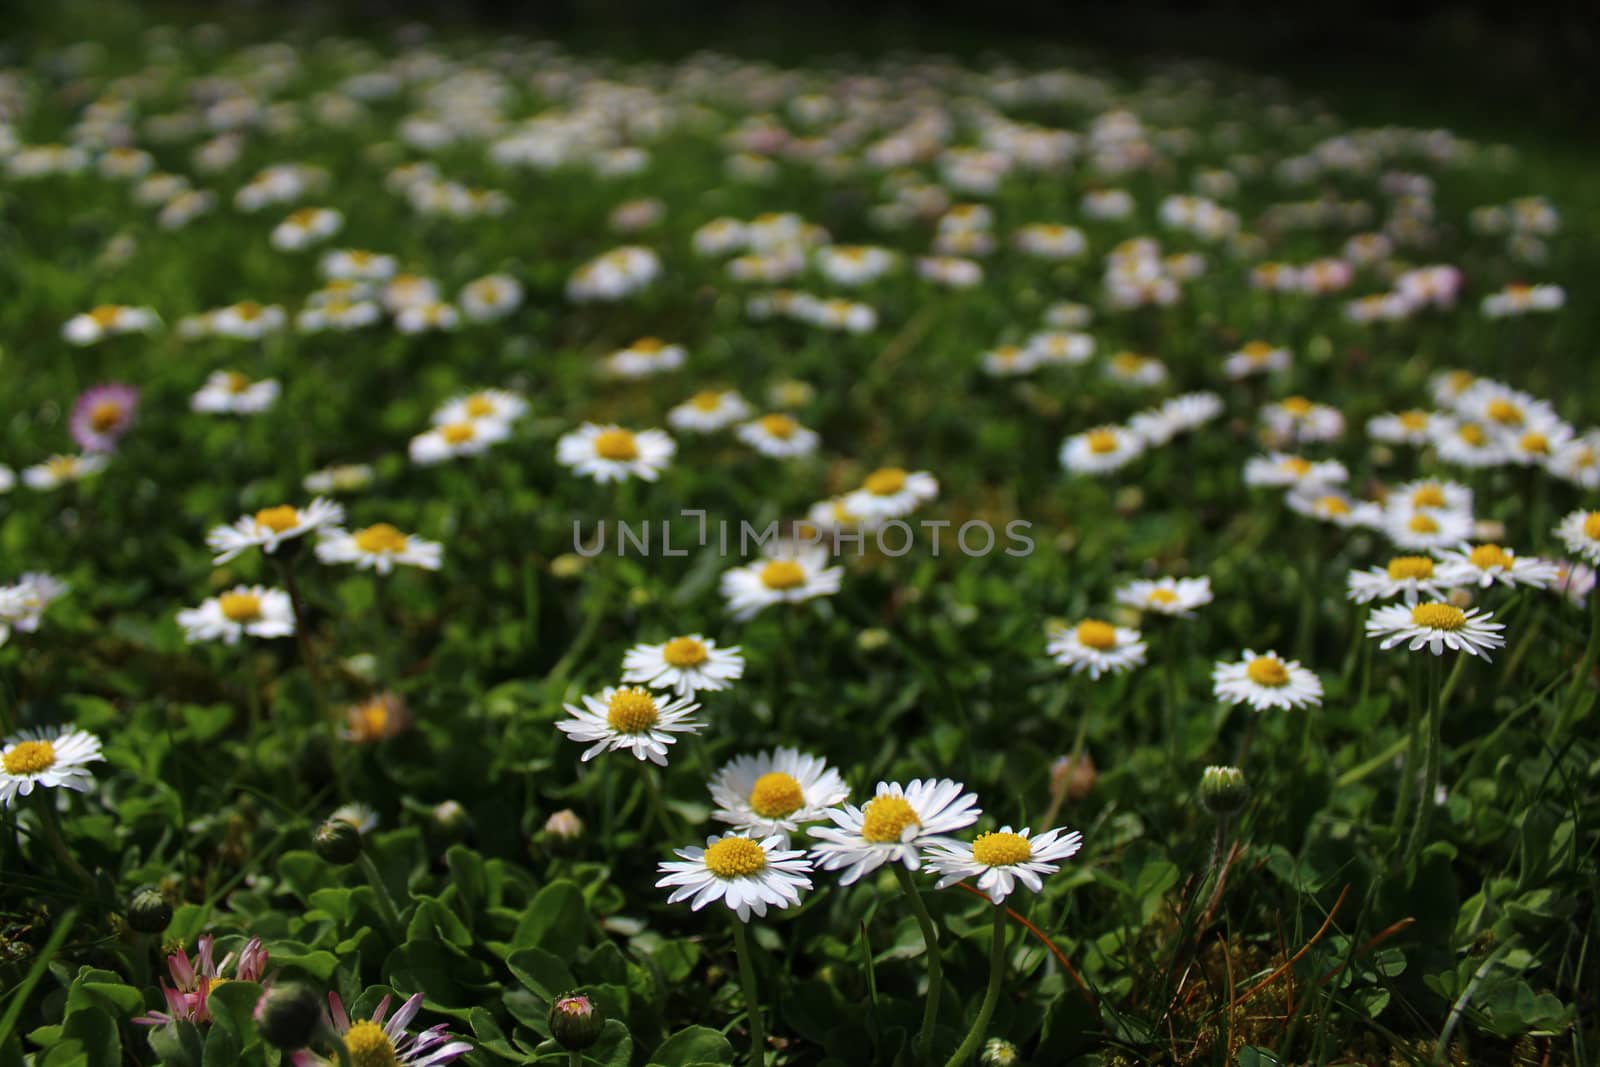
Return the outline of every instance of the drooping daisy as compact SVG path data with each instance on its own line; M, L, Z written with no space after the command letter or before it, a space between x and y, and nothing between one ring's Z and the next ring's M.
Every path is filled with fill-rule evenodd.
M188 643L219 640L228 645L237 644L242 637L274 638L290 636L295 632L295 619L290 597L285 591L256 585L237 587L216 597L207 598L199 607L180 611L176 620L183 629Z
M379 825L379 815L371 806L358 802L350 802L337 807L329 814L328 821L342 821L354 827L363 835L373 832Z
M743 675L745 663L740 647L719 648L714 641L697 633L675 637L660 644L638 644L626 651L623 662L623 682L644 684L658 689L671 689L680 696L690 696L697 692L723 690Z
M860 487L844 496L844 506L848 512L870 521L900 517L909 514L919 506L936 498L939 488L937 479L927 471L910 472L898 467L886 467L875 470L866 476Z
M72 317L62 328L62 338L75 346L88 346L110 336L129 333L147 333L156 329L161 321L152 309L114 305L101 305L88 312Z
M510 427L502 420L482 418L452 422L437 426L412 438L407 448L411 461L421 465L434 465L457 457L479 455L510 437Z
M1379 599L1401 596L1407 605L1415 605L1424 594L1435 599L1444 597L1449 586L1440 573L1434 560L1426 556L1409 555L1392 557L1386 565L1365 570L1352 570L1347 577L1347 597L1357 603L1366 603Z
M24 731L7 738L0 752L0 806L9 808L17 796L29 796L36 787L64 787L80 792L87 792L93 784L93 776L86 765L101 760L101 743L95 735L83 730L49 727L41 730Z
M799 904L800 890L811 889L811 866L803 851L786 849L787 839L777 834L760 840L737 833L708 837L704 848L694 847L673 850L682 860L659 863L657 888L673 887L669 904L688 900L695 912L713 902L722 902L743 922L748 922L751 915L764 916L769 906L782 909Z
M682 345L668 343L654 337L643 337L606 357L604 364L606 371L614 377L629 379L641 378L681 368L686 360L686 351Z
M936 887L941 889L970 878L976 879L976 887L987 895L998 906L1013 892L1018 881L1034 893L1042 891L1042 877L1058 872L1061 862L1081 850L1083 840L1080 832L1052 829L1032 837L1028 828L1015 831L1008 825L997 831L980 834L971 843L943 844L930 847L925 855L929 867L941 876Z
M829 565L831 557L821 545L795 543L777 545L768 552L765 559L723 572L719 588L734 618L740 621L747 620L771 605L782 603L800 603L817 597L833 595L839 591L843 576L843 568Z
M1296 661L1283 659L1274 651L1258 654L1247 648L1238 661L1226 661L1215 664L1212 673L1214 695L1218 700L1231 704L1248 703L1255 711L1270 708L1291 709L1322 704L1323 685L1316 673Z
M1568 550L1591 564L1600 564L1600 510L1588 511L1580 509L1565 516L1554 530Z
M706 390L695 394L686 401L674 407L668 412L667 421L670 427L681 432L715 432L749 417L752 408L736 390Z
M131 428L138 407L139 391L125 384L110 383L92 387L81 394L75 403L69 421L70 431L78 446L87 452L113 452L122 436Z
M1145 449L1145 440L1132 430L1119 426L1108 425L1068 437L1061 446L1060 461L1069 472L1081 474L1106 474L1121 468L1143 453Z
M263 412L272 406L280 392L279 382L274 379L252 380L239 372L220 371L211 373L204 385L191 397L191 407L197 412L217 414L253 414Z
M289 505L279 505L259 510L251 515L242 516L232 524L214 527L207 535L207 544L215 554L214 563L219 565L252 548L259 547L265 553L272 554L283 543L338 524L343 518L343 506L336 502L319 496L303 509Z
M828 818L828 810L846 801L850 790L839 774L822 759L791 748L779 748L771 751L736 757L721 768L708 786L717 807L711 817L734 826L740 832L762 836L781 835L785 840L801 826Z
M1289 350L1261 340L1256 340L1248 343L1225 359L1223 365L1224 374L1231 380L1239 380L1255 375L1260 375L1287 369L1291 362L1291 354Z
M396 565L410 566L428 570L439 570L442 560L442 545L402 532L389 523L380 523L353 531L332 527L323 531L316 547L317 558L327 564L351 563L361 569L375 570L379 575L389 575Z
M737 438L763 455L774 458L789 458L807 455L815 450L821 438L816 432L802 425L792 416L782 413L771 413L740 425L736 433Z
M1137 630L1113 625L1103 620L1087 618L1072 626L1053 631L1048 637L1047 652L1059 665L1069 667L1074 674L1087 671L1091 679L1097 680L1104 673L1122 673L1142 664L1146 659L1147 647Z
M670 462L676 451L676 442L663 431L652 429L636 432L614 425L584 423L580 428L564 435L558 440L557 457L559 463L570 468L576 473L602 483L636 477L653 483Z
M919 870L923 859L920 849L939 844L956 845L949 835L975 823L981 814L976 793L966 792L964 785L948 779L920 779L904 784L879 781L872 799L860 807L847 803L826 812L834 826L814 827L808 833L817 840L810 853L819 870L844 870L839 883L848 886L887 863L898 863L912 871Z
M1245 484L1250 487L1287 488L1338 485L1348 480L1348 473L1344 465L1334 460L1312 461L1298 455L1270 452L1265 456L1253 457L1246 462L1243 475Z
M1116 602L1147 612L1174 617L1193 618L1195 609L1212 602L1213 596L1209 577L1187 578L1164 577L1156 580L1136 580L1118 589L1115 594Z
M598 696L583 695L581 708L567 703L564 708L573 718L557 723L557 728L575 741L589 745L580 758L586 762L603 752L627 750L639 760L666 766L668 747L676 742L675 734L696 734L706 724L689 718L700 706L687 697L675 699L659 698L642 687L606 687Z
M1473 585L1483 588L1498 584L1510 587L1527 586L1543 588L1557 580L1558 567L1555 563L1541 558L1520 556L1513 550L1491 543L1472 545L1464 543L1453 550L1436 550L1441 578L1447 585Z
M161 1026L178 1021L202 1024L212 1021L208 1001L211 991L229 981L259 982L264 975L269 956L259 937L253 937L237 953L229 952L220 962L215 959L215 938L208 933L198 939L196 958L192 961L181 947L168 956L167 963L173 985L161 984L161 991L168 1007L166 1011L151 1011L130 1021L140 1025Z
M422 1008L423 993L414 994L385 1022L391 998L387 993L378 1003L371 1019L351 1021L338 994L330 991L328 995L329 1012L324 1024L340 1036L352 1067L443 1067L470 1051L473 1045L450 1034L444 1022L417 1033L408 1033L406 1027ZM336 1061L302 1050L292 1054L293 1067L331 1067Z
M1435 601L1409 607L1401 605L1386 606L1373 611L1366 624L1367 637L1383 639L1379 648L1388 649L1404 642L1412 652L1426 647L1435 655L1441 655L1445 649L1464 652L1489 659L1488 651L1505 645L1505 639L1499 634L1504 625L1489 621L1493 616L1478 609L1463 610L1447 603Z
M21 475L22 481L31 489L42 491L51 490L98 474L104 470L109 460L102 454L69 455L62 454L54 456L42 463L25 468Z

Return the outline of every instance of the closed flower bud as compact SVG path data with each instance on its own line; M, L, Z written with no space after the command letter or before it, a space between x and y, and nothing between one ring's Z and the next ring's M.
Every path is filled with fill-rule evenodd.
M127 913L128 925L139 934L159 934L165 931L173 916L173 906L159 891L152 887L144 887L135 891L128 902Z
M1249 796L1249 789L1242 772L1238 767L1224 766L1208 766L1203 773L1200 789L1201 801L1210 813L1220 817L1231 816L1243 808Z
M468 818L466 810L460 803L452 799L447 799L434 806L432 810L432 817L434 822L440 829L454 833L465 828Z
M598 1040L606 1021L605 1014L588 995L576 991L559 996L552 1004L548 1021L552 1035L561 1046L569 1050L581 1050L590 1047Z
M859 630L856 640L858 651L869 654L874 653L890 645L891 637L887 630L875 627L870 627Z
M1086 751L1075 757L1063 756L1053 762L1050 773L1050 790L1053 798L1074 802L1082 801L1091 793L1098 779L1098 770L1091 756Z
M295 983L273 985L263 993L254 1008L253 1015L259 1033L267 1043L282 1051L296 1051L306 1048L318 1035L323 1025L321 999L310 987Z
M314 834L312 843L314 852L326 862L341 866L352 864L359 858L362 850L362 836L358 827L343 819L336 818L325 821Z
M550 815L544 824L543 831L549 843L556 845L569 845L578 841L583 835L585 827L581 819L570 809L563 809Z
M984 1067L1009 1067L1019 1062L1019 1054L1015 1045L1001 1038L990 1038L986 1043L980 1057L980 1064Z

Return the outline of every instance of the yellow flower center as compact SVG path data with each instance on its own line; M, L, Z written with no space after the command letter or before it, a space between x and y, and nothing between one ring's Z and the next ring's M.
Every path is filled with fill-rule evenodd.
M229 392L236 394L245 392L252 384L250 379L241 373L229 371L225 375L225 383Z
M1420 431L1427 428L1430 419L1426 412L1418 410L1409 410L1399 414L1398 419L1403 428L1412 431Z
M1519 443L1523 451L1532 453L1547 454L1549 450L1549 442L1546 435L1536 432L1529 432L1522 436Z
M794 777L782 772L770 772L759 777L752 788L749 798L750 806L755 813L765 818L782 818L801 808L804 803L804 793L799 783Z
M1446 378L1447 387L1453 393L1458 394L1463 391L1475 381L1475 376L1469 372L1458 370L1449 373Z
M617 690L608 702L607 722L618 733L632 734L644 732L654 727L659 717L657 704L653 696L643 688L631 687Z
M1587 514L1583 524L1583 532L1586 538L1593 540L1600 540L1600 511L1595 511Z
M1250 680L1258 685L1270 687L1279 687L1288 683L1289 675L1285 664L1274 656L1260 656L1252 659L1247 666L1246 673Z
M292 224L302 228L310 226L318 217L318 208L302 208L291 213L287 220Z
M1434 562L1430 558L1418 556L1403 556L1392 558L1387 565L1387 574L1391 580L1422 579L1432 578L1434 572Z
M1114 453L1118 449L1119 441L1116 433L1111 429L1094 430L1087 434L1086 441L1090 451L1097 454L1103 454Z
M1253 362L1260 362L1266 359L1274 350L1272 344L1259 340L1248 342L1241 351Z
M1320 497L1316 502L1316 506L1319 511L1332 515L1347 515L1352 511L1348 501L1341 497L1333 494L1329 494Z
M1486 414L1494 421L1503 425L1514 426L1520 425L1523 421L1523 416L1520 408L1512 402L1502 399L1497 399L1492 401L1487 405Z
M352 712L351 735L353 740L360 742L368 742L381 739L387 736L390 717L390 705L387 699L380 696L355 707Z
M1109 650L1117 645L1117 637L1115 628L1107 622L1092 619L1088 619L1079 623L1076 629L1076 636L1079 643L1087 647L1099 650Z
M770 436L781 439L787 439L793 435L798 426L796 420L785 414L769 414L761 417L758 421L763 430Z
M630 346L632 351L648 353L658 352L665 347L664 342L654 337L644 337L637 340Z
M467 399L465 409L468 415L473 418L483 418L495 413L495 404L490 398L482 394L475 394Z
M893 467L879 468L867 476L863 484L865 489L870 493L877 496L891 496L903 490L907 480L907 473L904 469Z
M53 477L59 480L69 479L76 475L78 468L78 462L75 457L67 456L54 456L45 463L45 467Z
M360 1020L352 1024L343 1039L353 1067L397 1067L398 1061L393 1044L380 1025L370 1020Z
M1439 532L1439 524L1434 518L1424 514L1416 514L1409 520L1408 527L1411 532L1422 534L1432 534Z
M1290 415L1297 418L1303 418L1311 412L1313 405L1308 398L1301 396L1292 396L1281 401L1281 408Z
M1458 437L1469 445L1476 447L1481 447L1487 442L1487 436L1482 426L1475 423L1465 423L1458 429Z
M270 508L259 510L254 517L256 525L280 534L296 526L300 520L298 510L292 506L281 505Z
M1452 631L1461 629L1467 622L1465 613L1460 609L1446 603L1436 602L1419 605L1412 610L1412 621L1416 625L1430 629Z
M121 421L123 408L118 401L108 399L97 402L89 412L89 422L93 430L103 433L112 429Z
M1150 591L1147 598L1148 602L1163 605L1170 605L1178 601L1178 595L1172 589L1164 588L1157 588Z
M917 813L903 796L884 794L876 797L865 806L863 813L862 837L867 841L877 843L900 842L907 827L922 825Z
M52 742L45 740L26 740L18 743L0 759L0 764L6 773L12 775L34 775L42 773L52 767L56 760L54 748Z
M767 866L766 852L757 841L742 837L725 837L706 849L703 859L708 870L719 878L728 879L755 876Z
M602 432L594 440L594 451L600 458L616 461L630 461L638 458L638 449L635 435L628 430L616 429Z
M704 643L692 637L675 637L663 646L662 655L665 662L672 667L683 668L698 666L709 658L709 653Z
M1415 508L1443 508L1448 504L1442 487L1436 484L1431 483L1419 487L1412 496L1412 503Z
M1310 461L1298 456L1287 456L1280 463L1281 468L1297 477L1303 477L1310 472L1312 465Z
M1485 544L1474 547L1469 555L1470 562L1479 569L1487 569L1492 567L1511 568L1514 562L1514 554L1495 544Z
M779 591L793 589L803 586L806 580L805 569L795 561L787 560L776 560L765 564L760 573L760 579L763 585L770 589Z
M973 842L972 853L975 862L988 866L1006 866L1026 862L1031 859L1032 851L1028 840L1015 833L1005 832L992 832L979 835Z
M701 412L714 412L721 407L722 393L712 390L696 393L690 400L690 405Z
M113 305L102 305L94 308L88 313L90 318L99 326L103 328L108 328L114 324L121 312L121 307Z
M1112 360L1112 366L1118 372L1125 375L1131 375L1140 371L1147 361L1146 358L1137 354L1124 352L1114 356Z
M253 301L244 301L234 305L233 310L238 317L247 321L252 321L260 317L264 310L263 305Z
M356 545L362 552L373 555L388 553L399 553L405 550L408 542L408 537L392 525L387 523L379 523L355 532L352 537Z
M262 606L260 597L250 593L232 592L221 595L218 599L219 606L224 616L231 621L241 623L253 621L261 617Z
M476 434L475 426L468 422L446 424L441 428L440 433L446 443L450 445L461 445L473 440Z

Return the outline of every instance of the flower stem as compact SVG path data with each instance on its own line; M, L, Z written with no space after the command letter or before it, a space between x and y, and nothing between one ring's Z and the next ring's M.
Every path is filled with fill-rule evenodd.
M1578 713L1584 692L1590 681L1596 662L1600 657L1600 585L1588 593L1591 621L1589 640L1561 716L1560 725L1563 731L1571 726Z
M579 1049L569 1049L568 1056L569 1067L582 1067L583 1061L583 1052Z
M924 1063L930 1063L934 1029L941 1003L943 976L942 960L938 942L938 932L924 901L909 872L902 864L892 864L896 876L910 904L920 926L927 958L928 983L922 1027L918 1038L918 1060Z
M994 905L992 910L993 920L993 935L990 956L990 973L988 985L977 1016L962 1043L946 1063L946 1067L961 1067L968 1063L982 1041L998 1001L1005 970L1006 911L1003 905Z
M310 678L319 719L326 705L326 700L320 668L311 644L308 626L308 615L295 573L293 564L287 560L278 559L278 566L286 592L289 596L295 620L295 632L302 659Z
M732 921L741 986L745 1002L751 1046L749 1062L756 1067L765 1067L766 1040L757 991L755 975L744 922L734 915Z
M1426 835L1435 800L1441 755L1442 707L1440 684L1440 668L1436 657L1431 657L1426 667L1428 695L1424 730L1426 746L1424 760L1424 772L1418 785L1418 795L1410 839L1406 849L1406 863L1410 863L1420 848ZM1464 660L1466 653L1458 653L1458 670L1460 660Z
M93 888L94 879L72 854L65 841L53 800L48 790L41 790L35 807L39 814L39 821L47 842L61 865L70 872L87 888Z
M382 919L392 936L398 939L404 935L404 929L394 902L380 874L370 856L364 850L358 858L358 863L375 894Z
M1408 712L1406 732L1406 752L1392 827L1397 839L1406 822L1414 792L1414 785L1418 770L1419 744L1419 723L1422 716L1423 686L1421 675L1422 665L1414 655L1408 658Z

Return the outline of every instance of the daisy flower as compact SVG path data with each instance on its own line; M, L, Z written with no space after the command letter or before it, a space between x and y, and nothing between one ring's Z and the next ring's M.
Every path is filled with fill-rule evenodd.
M89 454L78 456L61 454L52 457L45 462L27 467L21 473L22 482L30 488L39 491L52 490L97 474L104 470L108 461L103 454Z
M371 833L379 826L379 818L377 812L369 806L358 802L341 804L330 813L328 820L345 822L356 828L363 835Z
M772 751L736 757L721 768L708 786L717 806L711 817L734 826L739 832L762 836L779 835L785 840L802 825L828 818L828 810L846 801L850 790L838 773L819 757L803 754L792 748L779 748Z
M0 493L6 493L11 491L14 487L16 483L16 476L14 471L10 468L0 463Z
M1163 384L1167 379L1167 370L1164 364L1158 359L1129 352L1120 352L1113 356L1105 366L1106 376L1121 384L1151 387Z
M1027 339L1026 347L1036 358L1039 365L1062 366L1075 366L1087 362L1091 357L1095 347L1093 338L1088 334L1057 330L1036 332Z
M1600 488L1600 433L1590 431L1583 436L1556 448L1546 463L1546 469L1555 476L1581 488L1592 491Z
M839 591L843 575L842 567L827 565L830 559L826 549L818 545L794 544L776 546L764 560L731 569L722 574L719 589L736 621L747 620L771 605L781 603L795 604L821 596L831 596Z
M339 464L307 474L303 480L303 488L308 492L319 495L340 492L354 492L365 488L371 484L375 473L373 467L367 464Z
M279 305L263 305L255 301L243 301L218 309L211 313L208 320L210 331L216 335L241 340L256 340L282 330L287 320L285 310Z
M329 1011L325 1024L340 1036L352 1064L364 1067L442 1067L472 1050L471 1044L450 1034L444 1022L417 1033L408 1033L406 1027L421 1009L425 994L417 993L408 998L386 1023L385 1018L392 998L386 994L378 1003L371 1019L351 1021L338 994L330 991L328 995ZM335 1062L301 1049L290 1056L295 1067L327 1067Z
M1464 543L1454 550L1434 550L1440 562L1439 570L1443 581L1450 585L1475 585L1483 589L1498 584L1510 587L1525 586L1543 588L1557 580L1558 568L1555 563L1535 557L1520 557L1514 551L1492 543L1473 545Z
M523 302L524 292L520 283L508 274L492 274L468 282L459 293L457 302L466 318L475 322L486 322L501 319L513 313Z
M736 390L705 390L697 393L668 412L667 421L670 427L681 432L714 432L749 417L752 408Z
M1047 645L1047 652L1059 665L1070 667L1074 674L1087 671L1092 679L1097 680L1104 673L1121 673L1142 664L1146 660L1147 648L1136 629L1115 626L1105 621L1089 618L1069 627L1064 627L1051 633Z
M1383 639L1380 648L1388 649L1404 642L1413 653L1426 646L1434 655L1441 655L1446 648L1488 658L1488 651L1505 645L1505 639L1497 632L1504 628L1502 624L1490 622L1493 616L1478 609L1463 610L1447 603L1434 601L1410 607L1399 605L1386 606L1373 611L1366 624L1366 636Z
M655 337L643 337L610 355L603 361L607 372L617 378L636 379L681 368L686 360L686 351L682 345L667 343Z
M444 423L412 438L407 449L411 461L420 465L431 465L463 456L473 456L481 454L510 436L510 427L499 419L483 418Z
M1039 354L1033 349L1015 345L1002 345L982 353L981 365L984 372L992 377L1022 376L1032 373L1040 364Z
M279 382L274 379L252 380L239 372L220 371L211 373L204 385L191 397L191 408L198 412L216 414L253 414L263 412L272 406L280 392Z
M344 216L335 209L308 207L293 212L273 229L269 238L271 246L276 250L288 252L301 250L334 236L343 226Z
M818 434L802 425L789 414L771 413L741 425L736 434L739 440L763 455L773 458L790 458L808 455L816 449L820 439Z
M1344 417L1335 407L1324 404L1315 403L1302 396L1291 396L1281 401L1262 407L1260 416L1272 438L1279 442L1324 442L1338 439L1344 432Z
M1143 453L1145 449L1145 440L1128 428L1108 425L1069 437L1064 441L1060 451L1060 462L1070 472L1078 474L1105 474L1121 468Z
M657 888L672 887L669 904L689 900L695 912L713 902L722 902L743 922L748 922L751 915L764 916L769 906L782 909L799 903L801 889L811 889L811 866L803 851L786 849L787 840L779 834L759 840L736 833L707 837L705 848L695 847L674 850L681 860L659 863Z
M635 432L610 424L584 423L579 429L563 435L558 441L557 458L559 463L570 468L576 473L602 483L637 477L653 483L675 454L677 443L663 431L653 429Z
M1214 695L1218 700L1230 704L1248 703L1255 710L1274 708L1291 709L1322 704L1323 685L1316 674L1296 661L1281 659L1274 650L1259 654L1247 649L1239 660L1215 663L1212 673Z
M742 677L745 664L740 647L718 648L715 642L697 633L673 638L660 644L638 644L626 651L623 662L623 682L644 684L658 689L671 689L680 696L691 696L698 691L714 691L728 688L729 683Z
M894 253L882 247L851 245L837 245L819 248L814 255L819 270L830 281L841 286L855 286L865 284L881 277L895 264L896 258Z
M448 303L433 301L403 306L395 315L395 327L401 334L412 335L432 331L450 331L458 326L460 317L457 309Z
M156 329L160 321L153 309L112 305L101 305L88 312L74 316L65 323L62 329L62 338L75 346L91 345L113 335L137 332L145 334Z
M1487 295L1482 302L1482 312L1486 317L1499 318L1522 315L1534 312L1550 312L1563 308L1565 301L1565 291L1559 286L1546 284L1530 285L1514 283L1495 293Z
M343 506L334 501L318 497L303 509L288 505L280 505L259 510L252 515L243 516L232 524L214 527L207 535L207 544L215 554L214 563L218 565L225 563L251 548L258 547L268 554L274 553L281 544L312 532L337 525L343 518Z
M1367 435L1375 441L1390 444L1424 445L1428 443L1435 415L1421 409L1410 409L1395 413L1387 413L1373 417L1366 424Z
M1047 325L1054 328L1074 330L1088 327L1093 320L1093 309L1087 305L1068 301L1055 303L1046 309L1044 320Z
M228 645L237 644L242 636L273 638L291 636L295 631L295 618L290 598L286 592L257 585L237 587L216 597L208 598L198 607L179 611L176 622L183 628L187 643L218 640Z
M1433 549L1459 544L1471 536L1473 523L1471 517L1455 511L1438 510L1434 511L1392 508L1384 512L1377 527L1398 546L1407 549Z
M131 428L137 410L139 397L138 390L128 385L113 383L95 386L83 392L75 402L69 421L69 428L75 442L86 452L113 452L120 438Z
M1374 600L1402 596L1407 605L1415 605L1424 593L1435 599L1445 596L1450 584L1445 581L1433 559L1426 556L1409 555L1392 557L1386 565L1365 570L1352 570L1347 577L1347 597L1355 603L1368 603Z
M1243 474L1245 485L1256 488L1286 488L1335 485L1345 482L1349 475L1343 464L1333 460L1312 461L1298 455L1270 451L1266 456L1253 457L1246 462Z
M1449 511L1471 516L1474 499L1472 490L1467 486L1457 482L1437 479L1423 479L1403 483L1393 488L1388 494L1387 505L1391 510L1416 511Z
M24 731L7 738L0 750L0 806L9 808L17 796L26 797L36 788L64 787L80 792L88 792L94 779L86 764L102 760L100 740L94 735L82 730L50 727L42 730Z
M1164 577L1156 580L1136 580L1117 590L1114 596L1117 602L1145 612L1183 618L1193 618L1195 609L1212 602L1213 596L1209 577L1189 578Z
M917 779L904 785L880 781L871 800L861 807L846 803L827 812L834 826L814 827L808 833L819 842L811 849L811 856L820 870L844 870L839 882L847 887L887 863L898 863L915 872L922 864L921 848L941 844L956 845L949 835L975 823L981 814L976 793L966 792L963 785L948 779Z
M909 472L899 467L883 467L868 474L860 487L844 496L844 506L848 512L870 521L895 518L911 513L919 506L936 498L939 488L937 480L931 473L924 471Z
M252 937L238 953L228 953L219 963L214 956L215 937L207 933L198 939L196 958L192 961L182 947L167 957L167 964L173 985L162 982L160 987L167 1006L167 1011L151 1011L130 1021L140 1025L159 1026L181 1021L198 1024L211 1022L208 999L212 990L228 981L259 982L264 975L269 956L259 937Z
M1596 585L1597 575L1595 569L1584 564L1562 561L1557 564L1557 579L1552 589L1563 596L1575 606L1582 608Z
M391 524L380 523L353 531L330 527L322 533L315 550L319 560L328 564L352 563L361 569L375 570L379 575L388 575L396 565L410 566L428 570L439 570L442 558L442 546L438 543L403 533Z
M1450 418L1436 420L1430 432L1433 444L1441 460L1447 463L1470 468L1481 468L1497 466L1507 461L1508 456L1501 443L1501 437L1483 422Z
M1239 380L1255 375L1260 375L1287 369L1291 363L1291 352L1286 348L1275 346L1267 342L1256 340L1245 344L1242 348L1226 357L1223 364L1224 374L1231 380Z
M570 704L563 706L573 718L557 723L557 728L575 741L589 745L580 758L585 762L604 752L628 750L639 760L666 766L668 747L676 742L675 734L696 734L706 724L689 718L700 706L688 698L660 699L646 689L637 687L607 687L597 696L583 695L581 708Z
M1592 564L1600 564L1600 511L1586 511L1580 509L1565 516L1553 531L1569 551Z
M70 591L67 583L47 573L34 572L24 574L13 584L0 587L0 644L4 644L11 626L24 633L36 632L50 605Z
M392 738L405 732L412 724L413 720L402 697L395 693L385 692L376 694L361 702L347 707L345 711L346 725L340 736L354 744L368 744Z
M434 412L430 420L433 425L440 426L486 419L509 423L521 417L528 411L529 405L526 399L516 393L498 389L487 389L452 398Z
M1381 520L1381 512L1375 505L1355 500L1344 492L1326 487L1315 486L1291 491L1285 499L1290 509L1298 513L1343 527L1372 526Z
M1060 862L1076 854L1083 846L1080 832L1053 829L1032 837L1028 828L1015 831L1004 825L1000 830L978 835L973 842L932 846L926 856L929 867L941 876L936 887L941 889L970 878L976 880L976 887L985 893L994 904L999 905L1014 891L1018 881L1034 893L1042 891L1042 876L1056 873L1060 868Z
M323 256L319 263L319 269L323 277L339 280L372 281L384 281L394 276L399 265L393 256L378 254L363 250L331 250Z
M304 333L315 333L327 330L348 331L372 325L378 322L382 316L382 310L377 303L366 300L351 301L342 299L333 299L303 309L296 318L296 328Z

